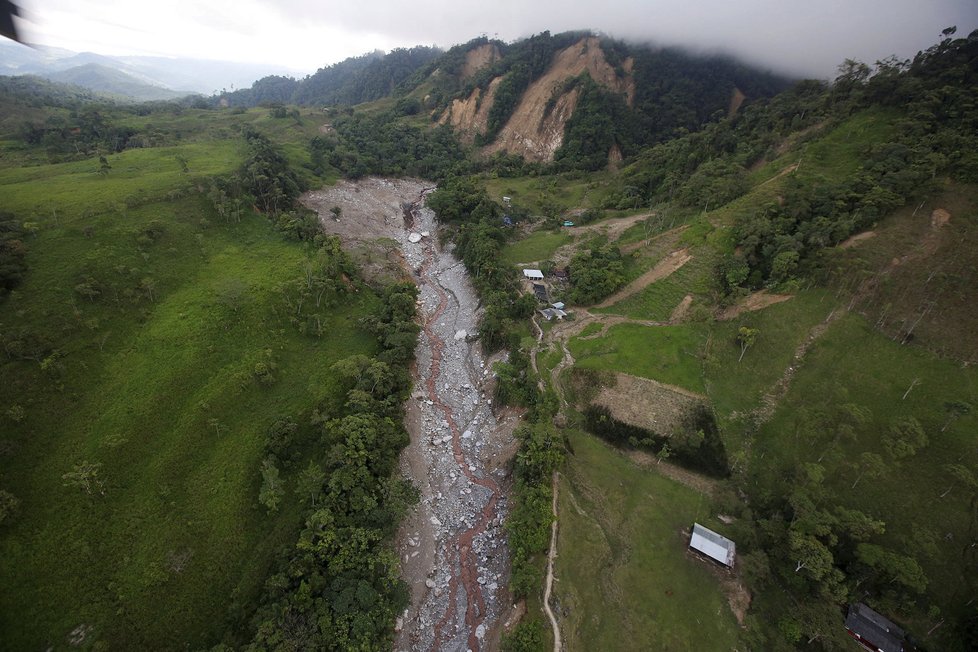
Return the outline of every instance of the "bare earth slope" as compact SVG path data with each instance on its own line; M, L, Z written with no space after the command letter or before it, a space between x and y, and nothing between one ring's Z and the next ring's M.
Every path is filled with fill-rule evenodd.
M624 93L630 105L634 96L634 85L630 73L634 62L630 58L622 64L626 72L625 78L619 78L607 61L596 37L588 37L557 53L551 66L544 75L531 84L523 96L516 110L487 152L492 153L503 150L521 155L528 160L544 162L553 160L554 154L563 142L564 128L576 108L579 93L575 88L560 96L548 115L547 105L555 89L569 79L588 71L594 81L615 92Z
M501 151L518 154L531 161L552 161L554 154L563 142L564 128L576 108L579 93L575 88L561 95L548 112L547 105L555 90L567 80L588 72L594 81L615 92L624 94L629 104L633 101L635 89L631 74L633 60L629 58L623 64L626 75L620 78L607 62L597 37L587 37L556 54L552 64L545 74L531 84L522 97L518 106L494 143L485 150L490 154ZM475 93L464 101L457 100L442 119L451 123L462 135L485 130L483 114L487 116L494 88L492 84L479 104L479 111L474 111L478 97Z

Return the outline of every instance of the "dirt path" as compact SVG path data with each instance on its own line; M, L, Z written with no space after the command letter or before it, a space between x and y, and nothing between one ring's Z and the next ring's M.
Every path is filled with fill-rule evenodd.
M649 270L623 288L595 306L597 308L607 308L641 291L650 284L667 277L679 269L691 260L692 256L689 252L688 247L671 253Z
M761 183L755 187L761 187L765 185L773 182L778 179L791 173L798 169L800 163L796 163L789 165L775 175Z
M721 321L726 321L734 319L743 313L755 311L792 299L795 295L787 294L778 294L770 293L766 290L761 290L751 294L725 310L716 318Z
M624 217L607 219L596 223L574 227L568 232L574 236L574 240L560 247L553 253L552 258L559 266L567 265L577 248L582 237L592 234L604 234L609 242L614 242L621 238L622 234L632 226L654 215L650 212ZM638 246L643 246L643 243L638 243Z
M553 520L551 526L551 535L548 556L547 572L543 605L546 613L551 624L554 641L554 652L561 652L562 648L561 635L559 625L550 605L554 576L553 569L556 556L556 550L558 527L558 515L557 506L559 473L555 471L552 476L552 510Z

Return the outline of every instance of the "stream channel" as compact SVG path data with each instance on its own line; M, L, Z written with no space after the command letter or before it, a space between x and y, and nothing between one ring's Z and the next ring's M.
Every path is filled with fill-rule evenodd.
M395 650L411 652L485 650L498 648L502 618L510 613L508 549L502 524L507 512L507 463L514 451L512 432L519 421L514 413L493 411L491 359L487 359L473 336L477 331L479 301L461 263L451 254L451 246L439 246L434 212L424 206L424 198L432 184L410 179L367 178L356 182L342 181L333 186L305 194L301 201L318 212L325 231L337 234L354 249L390 240L398 242L402 265L420 287L418 314L422 329L417 350L414 390L405 407L405 423L412 440L401 456L401 471L420 491L420 500L403 521L396 541L404 578L411 591L411 605L398 617ZM339 206L342 218L330 211Z
M404 217L412 237L402 243L405 260L416 273L420 291L419 312L423 327L417 352L417 378L407 421L413 438L403 458L404 469L422 492L421 502L403 527L400 547L406 576L413 577L412 605L402 617L397 649L426 650L484 650L500 616L501 592L505 591L508 572L507 554L502 526L507 504L500 486L505 483L505 470L496 466L511 440L510 429L497 423L488 386L492 376L490 365L471 336L477 332L477 298L461 263L450 252L438 246L433 213L418 200ZM410 563L423 555L426 548L431 558L422 584L419 569ZM426 234L418 243L409 241Z

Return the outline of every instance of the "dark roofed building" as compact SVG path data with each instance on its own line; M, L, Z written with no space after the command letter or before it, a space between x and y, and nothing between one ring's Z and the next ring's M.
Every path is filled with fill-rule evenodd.
M874 652L904 652L905 631L883 616L862 603L850 605L845 623L848 633L863 647Z
M532 285L534 293L538 300L545 303L549 303L549 298L546 286L542 284L534 283Z

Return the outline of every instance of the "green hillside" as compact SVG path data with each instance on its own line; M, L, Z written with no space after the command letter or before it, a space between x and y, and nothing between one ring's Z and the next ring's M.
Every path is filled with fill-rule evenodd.
M4 647L331 649L389 649L407 595L390 542L413 494L395 464L407 437L401 424L417 330L413 284L372 285L296 199L301 191L344 177L415 176L439 183L427 199L480 297L482 347L509 355L495 366L495 401L521 413L507 524L513 601L525 600L526 616L503 640L504 650L546 650L549 625L541 609L556 488L559 531L552 606L568 649L848 650L853 644L842 626L846 605L863 601L906 629L919 649L964 652L978 642L976 531L978 492L975 278L978 225L978 31L961 39L948 29L943 40L910 61L844 62L835 81L791 84L728 60L638 49L583 33L543 34L507 45L481 38L443 53L424 47L337 64L302 82L273 77L226 98L231 106L117 105L55 85L3 81L0 106L20 114L0 120L0 572L0 622ZM553 161L528 160L490 147L532 84L546 74L560 51L598 42L604 64L636 81L634 105L582 73L558 89L580 101ZM497 95L486 128L469 141L440 115L452 103L487 91L494 78ZM694 519L736 540L739 556L732 571L714 566L685 550ZM547 321L517 265L543 269L551 300L564 300L569 317ZM472 72L469 52L494 48L488 64ZM734 87L751 96L740 108L727 106Z
M331 365L354 354L373 356L384 350L362 320L385 314L382 292L357 281L354 268L332 239L314 238L247 208L263 199L233 200L235 174L256 155L242 131L260 129L308 165L308 138L317 128L303 116L285 121L270 119L267 111L221 115L164 107L147 113L102 106L98 124L156 145L97 154L101 143L80 129L48 139L47 156L71 161L40 165L44 143L25 149L13 140L5 141L0 183L4 197L4 295L0 305L2 426L0 472L3 506L0 543L5 588L0 594L4 648L21 649L63 642L77 636L90 645L129 649L196 647L248 641L261 620L252 621L258 602L275 603L265 581L289 555L310 508L308 491L299 488L309 465L329 471L334 463L324 450L338 443L318 423L345 416L346 380ZM307 282L324 283L325 297L296 313L295 299L308 291ZM61 114L52 108L47 119L86 124L75 108ZM8 264L23 263L16 278L6 275ZM377 446L378 465L390 453Z

